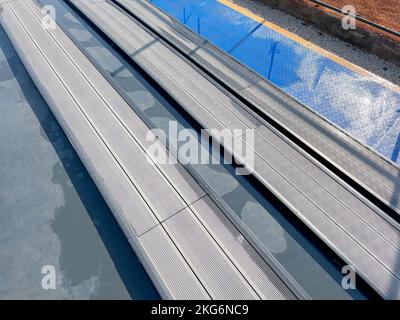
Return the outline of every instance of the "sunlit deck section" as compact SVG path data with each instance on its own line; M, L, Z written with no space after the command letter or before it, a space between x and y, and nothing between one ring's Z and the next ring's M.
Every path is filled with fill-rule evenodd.
M386 299L400 299L400 171L398 167L358 140L280 90L268 81L159 10L150 3L142 0L71 0L64 3L54 0L0 0L1 10L0 21L31 77L71 142L163 299L309 299L313 296L301 281L301 275L288 271L296 261L315 269L326 277L321 286L328 284L333 295L343 295L342 288L326 269L332 268L322 259L311 262L302 256L302 252L313 251L314 257L319 255L318 248L328 248L329 254L354 267L359 277L374 291ZM100 40L112 47L137 74L143 75L161 96L159 105L176 105L176 113L197 128L210 129L211 138L240 163L243 159L241 154L212 130L227 131L255 156L250 177L235 181L219 167L208 177L210 171L184 163L172 153L163 153L166 163L158 163L149 152L151 127L146 108L132 107L136 102L115 79L100 66L83 41L79 42L68 33L60 18L54 28L44 25L43 5L54 5L60 15L65 11L71 21L80 17ZM230 199L222 188L233 184L232 189L255 185L270 202L262 206L267 209L255 218L255 210L239 205L244 192L232 193ZM243 135L235 135L237 129L254 132L254 144L250 145ZM290 234L310 233L308 242ZM293 253L293 259L281 258L285 249ZM153 119L164 125L160 110ZM314 248L307 244L318 241Z

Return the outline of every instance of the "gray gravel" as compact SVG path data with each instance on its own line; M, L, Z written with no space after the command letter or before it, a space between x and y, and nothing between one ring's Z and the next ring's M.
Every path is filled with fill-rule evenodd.
M350 44L335 37L322 32L315 27L308 25L304 25L301 20L275 9L273 9L261 3L254 0L232 0L232 2L245 8L257 15L317 45L322 48L339 56L395 84L400 85L400 67L381 59L374 55L361 50L355 47Z

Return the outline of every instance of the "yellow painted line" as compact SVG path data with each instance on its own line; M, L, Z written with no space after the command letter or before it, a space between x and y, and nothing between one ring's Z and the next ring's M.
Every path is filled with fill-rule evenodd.
M246 16L255 21L262 24L271 29L296 42L299 43L305 47L309 48L333 61L346 67L351 70L369 78L373 78L373 79L387 87L392 90L400 93L400 87L387 80L380 77L338 56L308 41L277 25L276 25L253 13L249 10L231 2L230 0L216 0L226 6Z

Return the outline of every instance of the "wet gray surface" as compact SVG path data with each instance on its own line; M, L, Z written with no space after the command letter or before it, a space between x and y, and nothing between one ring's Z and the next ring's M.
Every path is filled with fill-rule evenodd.
M58 124L27 74L0 25L0 230L0 299L158 299L158 295L89 176ZM56 289L43 290L41 282L44 276L41 272L44 265L53 265L56 272Z

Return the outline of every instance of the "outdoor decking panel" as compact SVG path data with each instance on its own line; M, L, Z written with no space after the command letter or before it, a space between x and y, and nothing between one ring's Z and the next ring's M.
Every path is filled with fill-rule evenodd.
M276 299L295 299L294 294L285 286L279 286L280 281L278 281L276 273L262 260L258 254L241 233L208 196L197 201L190 207L193 213L211 234L218 235L217 239L219 244L222 248L231 248L225 252L229 252L230 258L237 265L241 267L241 273L252 275L247 278L256 289L263 299L273 300Z
M205 289L195 274L190 268L161 225L159 225L145 233L139 237L139 241L142 246L145 253L149 258L153 275L157 276L161 282L165 283L165 288L167 295L170 299L211 299L210 295ZM185 272L182 272L182 265L185 270ZM179 281L176 280L178 276Z
M260 298L236 267L223 252L224 252L194 217L189 208L175 215L163 223L164 227L173 235L171 238L179 244L179 248L187 259L197 275L207 286L207 290L213 299L258 299Z
M225 83L229 84L234 90L240 93L257 107L309 145L319 153L400 214L400 171L398 166L383 158L375 152L317 114L286 95L266 80L194 33L167 15L147 1L141 0L115 0L136 14L161 34L205 67Z
M32 38L45 53L49 63L66 85L74 98L79 104L86 107L82 111L89 120L103 141L105 141L110 151L114 154L143 199L153 210L158 219L162 220L183 209L187 204L178 196L172 186L167 183L155 166L148 161L144 153L133 137L128 134L125 129L113 114L112 110L124 102L121 98L120 104L110 105L103 95L107 96L108 91L115 92L111 86L99 89L95 84L99 78L93 76L88 69L80 68L74 61L74 52L59 42L57 47L51 34L58 34L57 41L62 41L60 28L50 29L47 33L37 27L40 22L40 18L35 19L28 5L24 5L24 1L15 1L10 4L22 21ZM89 69L90 63L85 64ZM37 7L32 3L33 7Z
M270 270L267 264L257 255L238 258L234 247L227 243L222 249L218 235L212 235L202 226L191 212L189 206L205 196L204 192L182 166L151 164L145 153L146 145L145 135L147 128L112 87L63 32L61 28L45 29L41 23L41 9L34 0L18 1L10 0L4 4L1 22L30 74L66 133L106 200L129 240L164 298L193 298L207 299L211 297L220 299L235 298L253 298L268 297L277 299L293 297L282 280L269 274L253 273L252 269L241 274L242 265L250 265L255 261L264 270ZM256 280L265 284L262 290L253 286ZM200 261L208 257L214 257L209 263L201 266ZM225 290L227 283L219 281L225 277L229 280L230 291ZM212 260L220 262L218 269L210 266ZM187 236L178 227L182 225L190 232ZM192 249L202 243L201 252ZM208 215L221 213L208 209ZM233 263L231 257L235 257L239 264ZM185 213L183 220L179 218Z
M397 226L378 209L310 158L266 123L265 128L256 130L255 159L255 168L254 175L259 179L272 191L301 219L343 258L356 267L359 273L385 297L396 297L400 292L398 255L400 252L397 240L399 236ZM144 30L135 22L109 3L103 1L80 8L84 13L129 54L138 53L131 57L189 112L204 128L229 129L252 129L257 125L258 119L249 115L240 104L194 68L184 59L172 51L160 40Z

